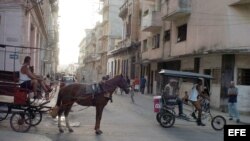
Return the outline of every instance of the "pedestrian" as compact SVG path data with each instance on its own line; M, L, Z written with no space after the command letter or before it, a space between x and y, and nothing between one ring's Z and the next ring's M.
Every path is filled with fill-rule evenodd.
M139 92L139 88L140 88L139 84L140 84L138 77L135 77L134 82L133 80L134 86L134 90L135 92Z
M188 105L188 98L189 96L187 90L186 92L185 90L184 95L182 98L183 103L187 105Z
M228 108L229 116L229 120L233 120L233 116L234 117L236 118L236 122L238 123L240 122L239 113L237 109L237 103L238 89L239 88L235 87L235 84L233 80L232 82L231 80L230 85L228 89L227 96L228 94Z
M146 78L145 80L144 76L142 76L140 82L140 90L141 94L144 94L144 92L146 84Z
M128 85L129 87L130 85L130 80L128 76L126 75L125 79ZM123 90L119 88L120 90L120 94L122 95L124 91Z
M133 80L131 87L131 92L130 90L131 98L132 103L135 103L134 98L135 92L139 92L136 90L136 85L139 89L139 84L138 86L139 82L139 81L137 77Z
M132 103L135 103L134 98L135 90L134 92L134 88L135 87L131 86L131 92L130 90L131 99Z
M130 80L128 76L126 76L126 80L129 87L130 85Z

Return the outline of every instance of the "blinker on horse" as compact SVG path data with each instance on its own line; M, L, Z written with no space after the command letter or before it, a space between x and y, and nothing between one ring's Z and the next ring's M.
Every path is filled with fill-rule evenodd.
M64 112L65 120L67 129L68 128L69 132L73 132L73 130L70 126L69 123L68 116L73 104L76 102L78 104L84 106L95 106L96 108L96 117L95 128L96 134L102 134L102 132L100 129L100 124L103 110L107 103L112 97L112 95L116 88L118 87L124 90L127 95L129 92L129 87L126 81L121 74L117 76L104 82L99 83L98 85L100 89L99 90L94 92L90 92L89 89L91 89L93 85L81 84L73 84L63 87L59 92L55 109L58 109L58 112L54 116L58 115L58 127L60 132L62 133L64 132L61 126L61 116Z

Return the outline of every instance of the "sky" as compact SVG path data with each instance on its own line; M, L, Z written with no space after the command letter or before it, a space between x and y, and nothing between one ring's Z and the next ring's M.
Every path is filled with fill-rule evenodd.
M101 17L98 13L99 5L99 0L60 0L59 3L59 15L58 19L59 27L59 50L60 48L59 57L59 65L65 65L78 62L79 49L79 45L82 39L84 38L85 34L85 29L93 28L94 27L96 22L101 19Z

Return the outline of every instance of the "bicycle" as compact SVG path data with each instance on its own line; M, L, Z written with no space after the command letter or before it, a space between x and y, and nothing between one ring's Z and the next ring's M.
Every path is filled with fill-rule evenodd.
M176 118L190 122L196 122L196 119L188 116L186 115L184 116L180 116L175 113L176 98L170 98L165 101L162 99L163 106L161 107L160 112L159 111L156 115L156 119L162 127L167 128L169 128L173 126ZM214 130L221 130L223 129L225 124L226 124L226 121L224 117L220 115L212 116L210 109L210 105L209 103L206 99L202 99L201 102L202 110L202 114L201 119L203 120L208 119L209 122L211 119L211 125Z

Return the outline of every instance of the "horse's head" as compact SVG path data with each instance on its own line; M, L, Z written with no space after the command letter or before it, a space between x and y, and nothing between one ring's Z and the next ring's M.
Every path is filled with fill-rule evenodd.
M127 82L123 76L124 75L121 75L117 76L119 80L117 83L118 87L122 89L124 91L125 91L126 94L128 94L130 90L129 87L128 83Z

